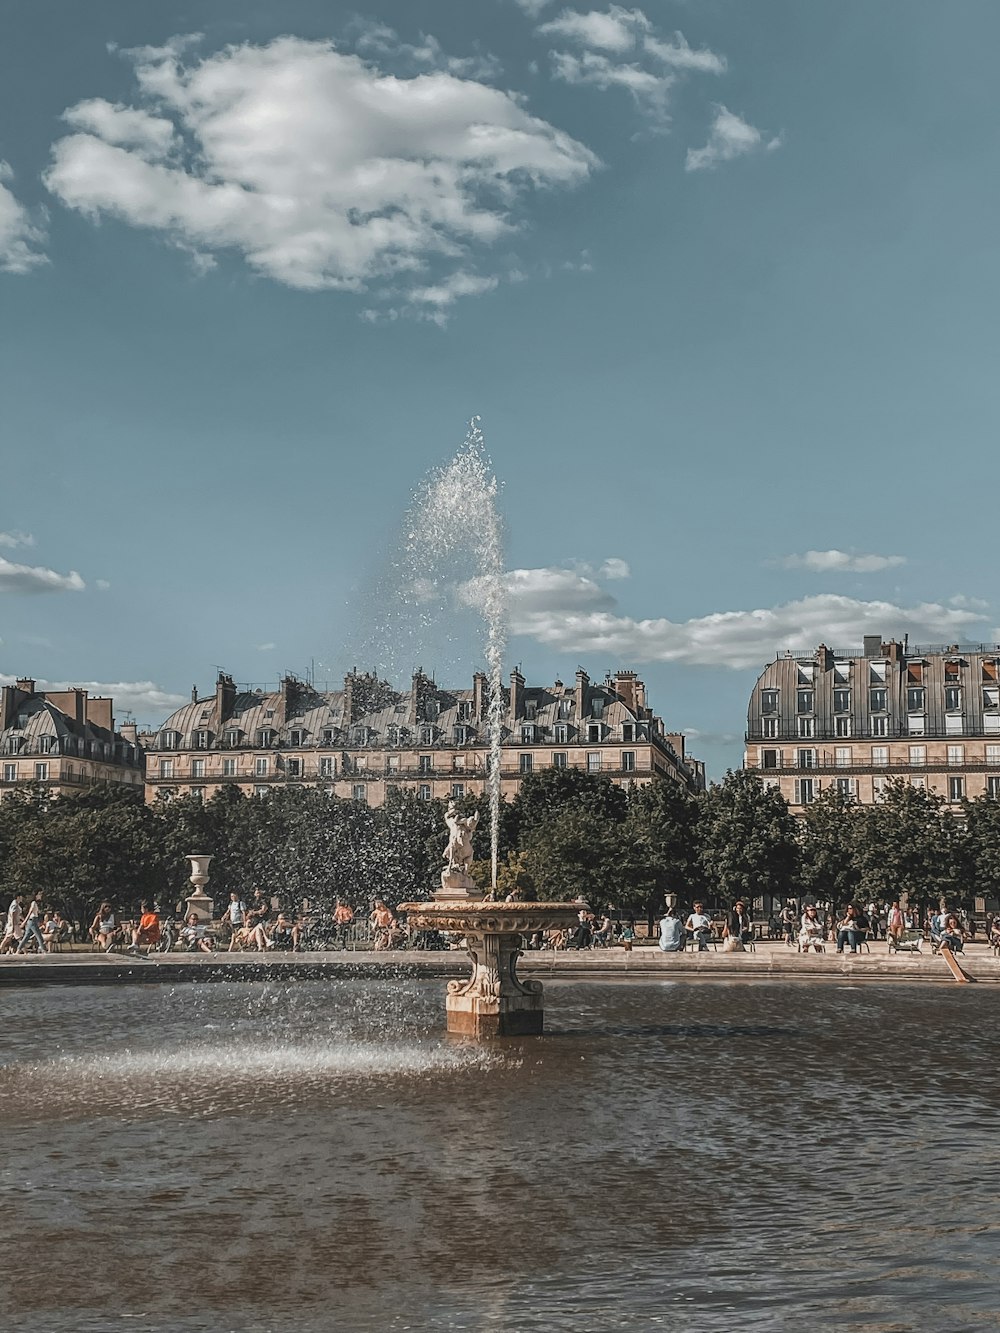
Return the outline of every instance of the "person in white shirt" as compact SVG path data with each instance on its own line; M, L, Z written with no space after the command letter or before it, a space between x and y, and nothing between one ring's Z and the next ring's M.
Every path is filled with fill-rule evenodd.
M824 948L824 925L815 906L808 906L802 916L798 940L801 951L805 954L811 948L816 952L822 952Z
M685 939L684 930L679 919L675 914L672 907L668 907L666 913L659 923L660 936L659 941L659 948L665 952L683 952Z
M704 912L704 903L696 902L691 913L685 923L685 928L697 941L699 951L706 951L711 933L711 920Z
M14 951L22 936L23 901L20 896L14 896L8 906L6 925L2 941L0 941L0 954Z

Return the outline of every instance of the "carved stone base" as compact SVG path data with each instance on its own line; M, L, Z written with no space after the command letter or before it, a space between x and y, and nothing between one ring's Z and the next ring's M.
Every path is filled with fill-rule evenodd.
M435 893L435 898L439 900L444 899L477 899L483 895L477 888L475 883L468 874L458 867L452 868L445 867L441 872L441 889Z
M454 1034L479 1038L503 1036L525 1036L542 1034L544 1017L541 994L514 1000L491 1001L472 996L449 994L446 999L447 1031Z
M521 933L497 933L469 930L465 938L472 963L472 975L467 981L449 981L446 1005L448 1030L476 1036L538 1034L543 1030L542 984L532 980L523 981L516 975L516 964L522 950Z

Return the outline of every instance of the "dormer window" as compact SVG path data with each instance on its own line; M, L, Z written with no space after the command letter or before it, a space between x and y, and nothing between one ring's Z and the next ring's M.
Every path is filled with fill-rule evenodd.
M553 727L554 739L557 744L567 744L569 737L569 726L564 722L557 722Z
M272 720L274 717L274 709L266 709L264 715L265 720Z
M532 724L521 725L521 744L533 744L536 739L536 727Z
M333 745L335 738L335 728L330 727L323 729L323 743L326 745Z
M458 718L463 721L467 721L471 720L472 714L472 702L468 700L461 700L458 704Z
M263 747L270 747L276 744L277 734L275 730L267 728L263 728L260 733L260 745Z
M210 742L210 734L208 730L202 729L194 732L194 749L208 749Z
M456 725L454 728L454 743L458 745L465 744L468 739L468 729L463 725Z
M537 714L537 701L533 700L525 700L525 718L533 722Z
M399 726L392 724L387 727L387 743L393 747L398 746L399 742ZM456 727L456 731L460 730Z
M595 695L592 700L591 711L594 718L598 719L602 718L606 701L604 697L599 695Z
M623 742L633 742L635 738L635 727L633 723L622 723L622 738Z
M238 747L240 743L241 733L238 729L231 729L225 733L225 743L227 747L232 748Z
M428 698L424 704L423 715L426 721L431 722L436 721L439 715L439 704L436 699Z
M590 743L600 742L602 738L602 727L600 723L590 723L587 728L587 738Z
M294 729L290 732L289 741L290 746L295 747L299 747L304 744L305 736L305 732L300 729Z
M178 748L178 732L171 730L166 730L160 733L160 744L159 748L163 750L173 750Z
M52 752L52 746L53 738L50 736L42 736L38 738L38 754L47 755Z
M423 726L420 730L420 744L425 745L432 744L434 740L434 728L431 726Z
M28 726L29 716L26 712L18 714L16 725L17 729L23 730Z
M560 719L570 719L573 715L573 702L572 698L565 698L559 701L559 715Z

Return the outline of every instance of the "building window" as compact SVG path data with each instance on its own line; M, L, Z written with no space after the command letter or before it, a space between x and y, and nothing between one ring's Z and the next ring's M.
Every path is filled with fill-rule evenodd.
M205 774L205 761L202 759L193 759L191 762L191 774L192 778L204 778Z
M991 799L1000 800L1000 776L992 775L987 777L986 788L986 794Z
M761 767L764 769L775 769L779 766L778 761L779 752L775 749L762 749L760 753L761 757Z
M225 733L225 745L229 748L235 748L239 745L241 735L240 731L231 729Z
M398 772L400 765L400 760L398 755L387 756L387 771L391 773ZM457 757L455 761L456 767L464 767L464 757Z
M276 732L272 729L263 729L260 734L260 746L267 747L273 746L276 742Z
M433 744L434 739L434 728L430 726L422 726L420 729L420 744L425 745Z
M914 788L920 790L926 790L927 784L927 779L923 776L915 776L910 779L910 785Z
M985 761L988 766L1000 766L1000 744L987 744L985 748Z
M323 744L330 745L334 743L335 735L335 728L325 728L323 731Z
M635 752L629 751L623 751L621 757L621 766L624 772L634 772L636 767L636 759Z
M799 661L797 664L797 682L803 684L811 684L814 677L814 663L810 661Z
M159 776L161 780L166 779L172 779L174 775L174 761L171 759L161 759L159 762Z
M421 784L418 786L417 793L418 799L425 801L431 800L431 786L428 784Z
M602 756L600 752L588 752L586 757L587 763L587 771L592 772L600 772L602 765Z
M835 750L835 763L838 768L850 767L852 762L852 751L851 747L837 747Z
M799 689L796 695L796 712L800 714L812 712L814 707L814 691Z
M521 744L533 744L535 741L535 729L534 725L529 724L521 726Z
M296 757L290 757L286 759L286 772L288 777L297 778L301 776L302 772L302 762L300 758Z
M926 762L926 747L923 745L911 745L909 748L909 764L912 766L923 766Z
M964 731L964 716L960 713L949 713L945 715L945 731L946 735L961 735Z
M888 766L889 760L889 751L887 746L873 746L871 750L871 762L873 766Z
M426 755L421 755L418 759L418 772L422 774L429 774L432 770L432 756Z
M49 766L47 762L37 762L34 766L34 776L36 782L43 782L48 780L49 776Z
M872 661L870 664L870 679L872 683L886 681L887 665L885 661Z
M965 797L965 781L964 777L958 776L950 776L948 780L949 800L952 803L960 802Z
M554 752L552 755L552 766L558 768L567 768L567 754L564 752Z
M209 732L206 730L197 730L194 734L194 749L205 749L209 748Z
M962 745L947 745L947 762L949 766L960 766L964 764L965 760L965 747Z
M778 735L778 719L775 717L766 717L762 719L762 736L766 739L777 739Z
M268 774L268 759L265 757L256 757L254 771L256 777L266 777Z
M589 724L587 730L587 738L590 743L596 743L601 741L601 725L599 724Z
M851 705L851 693L849 689L834 689L833 695L834 705L834 711L837 713L849 712Z
M996 710L1000 709L1000 687L984 687L982 691L982 701L984 711Z
M16 781L17 775L17 765L13 763L5 763L3 767L3 778L4 782L12 782Z
M44 755L49 755L52 751L53 738L49 736L42 736L38 738L38 753Z
M569 729L567 723L559 722L554 725L553 733L555 742L559 744L567 744L569 737Z
M945 699L945 709L948 711L956 711L961 709L961 688L957 686L946 685L944 693Z
M885 717L872 717L870 720L870 728L872 737L883 737L888 735L888 719Z
M835 735L838 737L848 737L852 735L852 718L848 715L843 716L837 716L835 719Z
M204 801L205 793L205 788L201 786L193 786L190 790L190 794L191 798L200 803Z
M872 780L873 800L880 801L884 798L886 779L883 775L875 775Z
M570 698L565 698L559 701L559 717L562 719L570 719L573 714L573 700Z
M768 714L777 713L779 708L779 691L775 689L766 689L761 691L761 714Z
M532 772L533 766L533 756L530 754L519 754L519 771L523 774Z
M848 801L853 800L855 795L855 780L851 778L839 778L835 780L838 793L843 800Z
M923 714L912 713L907 716L907 730L909 734L916 735L923 735L925 731L925 718Z
M814 779L795 779L795 803L802 805L813 803L814 798Z
M798 734L800 738L811 738L814 734L814 726L815 720L811 717L798 717Z
M289 745L292 747L299 747L303 745L305 733L300 729L294 729L290 732L289 739Z
M635 741L635 728L633 723L622 723L622 741L629 743Z
M334 776L335 772L335 764L333 758L329 757L322 757L319 761L319 776L326 778Z
M814 749L808 748L797 750L797 766L801 769L809 769L816 767L816 753Z
M160 749L167 750L172 750L177 748L177 733L169 730L161 733L160 738Z
M925 690L921 687L908 687L906 692L907 700L907 711L911 713L921 713L924 709Z
M237 768L236 760L232 758L227 758L223 760L223 777L230 777L236 776Z
M362 802L366 801L366 786L363 784L353 784L351 789L352 799Z
M465 795L465 787L464 783L452 783L451 788L451 795L452 799L462 799Z
M453 730L454 743L457 745L462 745L466 743L468 739L468 729L463 725L456 725Z
M888 692L886 688L878 687L869 689L869 710L873 713L883 712L887 711L888 703Z

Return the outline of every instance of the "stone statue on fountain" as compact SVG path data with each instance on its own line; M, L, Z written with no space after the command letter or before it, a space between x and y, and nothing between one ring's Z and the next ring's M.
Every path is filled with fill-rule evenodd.
M472 840L480 818L478 811L468 815L461 815L453 799L448 805L444 818L448 831L447 844L443 855L446 865L441 874L441 887L440 896L469 898L481 896L468 872L468 868L473 860L473 849Z

